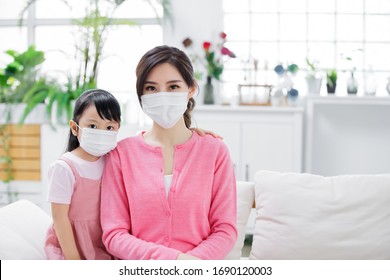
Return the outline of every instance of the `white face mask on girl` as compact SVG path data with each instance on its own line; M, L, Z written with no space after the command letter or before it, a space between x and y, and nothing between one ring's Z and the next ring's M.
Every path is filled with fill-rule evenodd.
M160 92L156 93L146 94L141 96L142 106L143 111L155 122L160 126L166 129L172 128L180 119L184 113L187 109L188 99L188 92Z
M82 131L80 142L80 147L84 149L88 153L94 156L101 156L106 154L115 148L117 144L117 135L118 131L111 131L98 129L86 128L81 128L76 124Z

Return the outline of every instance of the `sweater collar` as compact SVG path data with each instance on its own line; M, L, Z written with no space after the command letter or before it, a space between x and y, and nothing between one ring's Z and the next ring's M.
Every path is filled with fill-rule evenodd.
M191 149L194 144L199 138L200 137L196 132L192 131L192 133L191 138L184 143L182 144L175 145L175 150L182 149ZM160 151L161 149L161 147L156 146L152 146L146 143L143 137L143 134L147 131L142 131L142 132L138 134L137 139L140 144L146 148L153 151Z

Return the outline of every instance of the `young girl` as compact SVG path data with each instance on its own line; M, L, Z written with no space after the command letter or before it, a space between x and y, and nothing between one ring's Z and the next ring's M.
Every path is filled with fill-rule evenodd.
M110 253L120 259L223 259L233 247L237 236L236 225L236 182L232 163L226 145L221 141L210 136L200 137L189 129L191 122L190 114L195 104L193 97L197 89L190 60L182 51L172 47L160 46L149 51L141 59L137 67L137 91L140 103L144 111L153 121L153 128L137 136L125 139L108 155L102 183L101 219L103 232L103 241Z
M48 259L112 259L111 255L107 252L101 240L102 234L100 223L100 194L101 178L105 162L103 155L114 149L117 143L117 134L120 124L121 116L120 105L114 96L106 91L97 89L87 91L78 98L75 104L73 117L70 123L70 130L67 151L62 157L51 165L49 171L49 194L48 199L51 203L53 220L53 225L48 231L45 248Z

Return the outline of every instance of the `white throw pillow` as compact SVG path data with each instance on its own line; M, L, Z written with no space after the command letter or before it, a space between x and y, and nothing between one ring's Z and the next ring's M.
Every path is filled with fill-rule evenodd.
M16 260L39 259L47 259L44 250L44 245L46 233L51 223L51 219L49 215L32 202L25 200L19 200L0 209L0 259L5 260Z
M258 171L255 176L256 221L254 237L250 259L390 259L390 174L378 175L347 175L327 177L308 174L272 172L268 171Z
M254 201L254 183L252 182L237 181L237 227L238 235L237 240L232 251L224 259L240 259L242 253L242 249L244 244L246 228L248 220Z

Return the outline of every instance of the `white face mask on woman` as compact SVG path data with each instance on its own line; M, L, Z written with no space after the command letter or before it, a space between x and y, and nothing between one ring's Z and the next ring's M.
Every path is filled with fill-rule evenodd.
M80 147L84 149L88 153L94 156L101 156L106 154L117 146L117 135L118 131L113 131L97 129L87 128L81 128L76 124L82 132L80 143Z
M143 111L155 122L160 126L166 129L172 128L180 119L184 113L187 109L188 99L188 92L160 92L156 93L146 94L141 96L142 106Z

